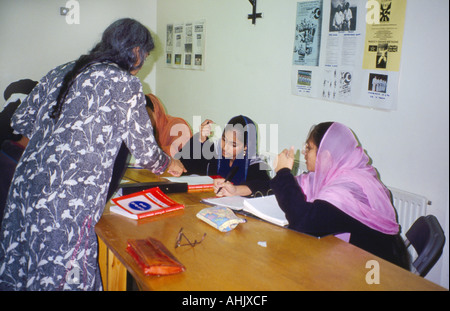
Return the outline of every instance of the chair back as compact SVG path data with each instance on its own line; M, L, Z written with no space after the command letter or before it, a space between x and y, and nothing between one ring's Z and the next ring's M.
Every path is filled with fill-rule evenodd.
M437 219L434 215L429 215L425 216L421 216L415 221L406 234L406 246L408 247L412 244L418 255L416 259L412 263L413 268L416 270L416 273L423 277L428 273L441 256L445 242L445 235Z

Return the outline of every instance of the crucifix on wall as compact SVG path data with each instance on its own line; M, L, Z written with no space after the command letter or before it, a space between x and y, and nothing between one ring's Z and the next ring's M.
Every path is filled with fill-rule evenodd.
M256 13L256 6L257 0L249 0L253 8L252 10L252 14L248 14L248 19L250 19L252 20L252 24L255 24L256 22L256 18L262 18L262 13Z

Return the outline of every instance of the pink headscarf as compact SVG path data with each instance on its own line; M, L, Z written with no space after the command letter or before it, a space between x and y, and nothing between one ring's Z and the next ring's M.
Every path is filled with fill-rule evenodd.
M325 134L320 144L317 154L315 172L300 175L296 177L306 197L307 202L312 202L319 199L329 202L350 216L371 228L380 232L393 235L398 233L399 227L396 221L395 211L391 202L388 190L378 179L375 169L368 163L369 159L357 141L351 130L342 124L334 122Z

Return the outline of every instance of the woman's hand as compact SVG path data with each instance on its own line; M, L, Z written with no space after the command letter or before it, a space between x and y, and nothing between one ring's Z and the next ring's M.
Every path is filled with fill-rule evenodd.
M180 176L187 171L181 161L176 159L171 158L171 161L167 169L167 172L176 177L178 177Z
M278 155L277 159L275 159L274 164L276 174L280 169L284 168L288 168L292 170L294 162L295 153L294 152L294 148L292 145L289 150L285 149Z
M230 182L229 181L225 182L225 179L221 178L216 178L218 179L214 179L214 191L218 197L229 196L247 196L252 194L252 193L249 187L245 185L237 185L237 186Z
M200 129L200 142L203 143L206 141L211 134L211 124L214 123L212 120L207 119L201 124Z

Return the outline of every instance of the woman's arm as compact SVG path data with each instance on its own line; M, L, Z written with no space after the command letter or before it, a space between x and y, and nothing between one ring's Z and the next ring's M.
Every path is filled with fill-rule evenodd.
M122 138L127 147L136 159L137 164L150 170L156 174L161 174L167 169L171 162L171 158L161 150L156 141L150 119L147 114L145 106L145 97L142 91L142 86L139 80L132 76L130 81L127 85L123 85L123 92L121 92L122 98L117 99L117 111L120 121L117 123L123 124L125 133L122 133Z
M317 200L311 203L306 201L305 197L300 187L288 168L284 168L279 170L277 174L270 183L272 189L277 199L279 206L285 213L289 223L289 227L295 230L317 236L321 236L325 235L351 231L351 217L347 215L331 204L325 201Z

